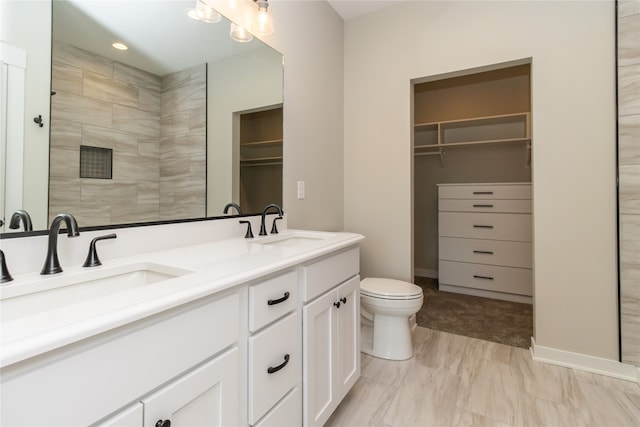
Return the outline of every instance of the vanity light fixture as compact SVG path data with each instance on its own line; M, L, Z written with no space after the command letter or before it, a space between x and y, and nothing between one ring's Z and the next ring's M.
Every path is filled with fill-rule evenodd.
M235 24L236 23L231 23L230 28L230 37L235 41L243 43L250 42L254 37L246 30L240 26Z
M119 42L114 42L112 45L113 48L124 51L127 50L128 50L128 46L123 43Z
M222 16L202 0L195 0L195 8L188 11L187 14L190 18L201 21L207 23L215 23L219 22L222 18Z
M258 13L256 18L253 23L252 28L253 32L262 35L272 35L274 32L273 17L269 9L269 5L268 0L254 0L258 8Z

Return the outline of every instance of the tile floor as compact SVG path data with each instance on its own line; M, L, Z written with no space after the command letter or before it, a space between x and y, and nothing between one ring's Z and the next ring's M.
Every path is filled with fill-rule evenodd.
M415 357L407 361L389 361L362 355L362 376L328 421L325 426L545 426L592 426L597 427L640 426L640 386L635 383L533 361L530 350L418 327L414 335Z

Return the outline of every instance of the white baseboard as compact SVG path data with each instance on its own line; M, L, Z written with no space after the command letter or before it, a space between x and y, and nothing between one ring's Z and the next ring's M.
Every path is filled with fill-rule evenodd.
M536 345L534 337L532 337L531 351L533 360L576 369L629 381L640 383L640 369L632 365L625 364L617 361L552 348Z
M414 268L414 275L420 277L432 278L437 279L438 277L438 271L436 270L427 269L419 268Z

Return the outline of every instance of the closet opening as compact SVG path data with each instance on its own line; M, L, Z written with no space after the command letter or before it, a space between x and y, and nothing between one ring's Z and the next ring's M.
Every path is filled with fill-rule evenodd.
M416 319L419 326L516 346L528 348L533 334L532 223L531 158L531 58L501 64L412 80L413 214L413 254L415 282L424 288L425 302Z

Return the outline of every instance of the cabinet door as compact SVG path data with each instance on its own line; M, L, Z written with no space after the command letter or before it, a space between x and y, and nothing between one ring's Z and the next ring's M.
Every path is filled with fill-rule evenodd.
M303 308L303 323L304 327L303 342L304 355L303 384L303 420L305 426L322 426L334 409L336 400L332 372L336 365L337 353L334 347L337 328L334 302L337 302L337 294L335 290L331 290Z
M173 426L224 426L239 425L239 395L238 380L240 376L239 367L239 352L237 347L226 352L209 362L182 377L143 400L144 406L144 427L155 427L158 420L170 420Z
M335 375L336 399L341 400L360 376L360 306L359 291L360 277L356 276L340 286L338 289L338 296L341 303L340 307L336 311L338 319L337 324L337 349L338 354L337 367Z

